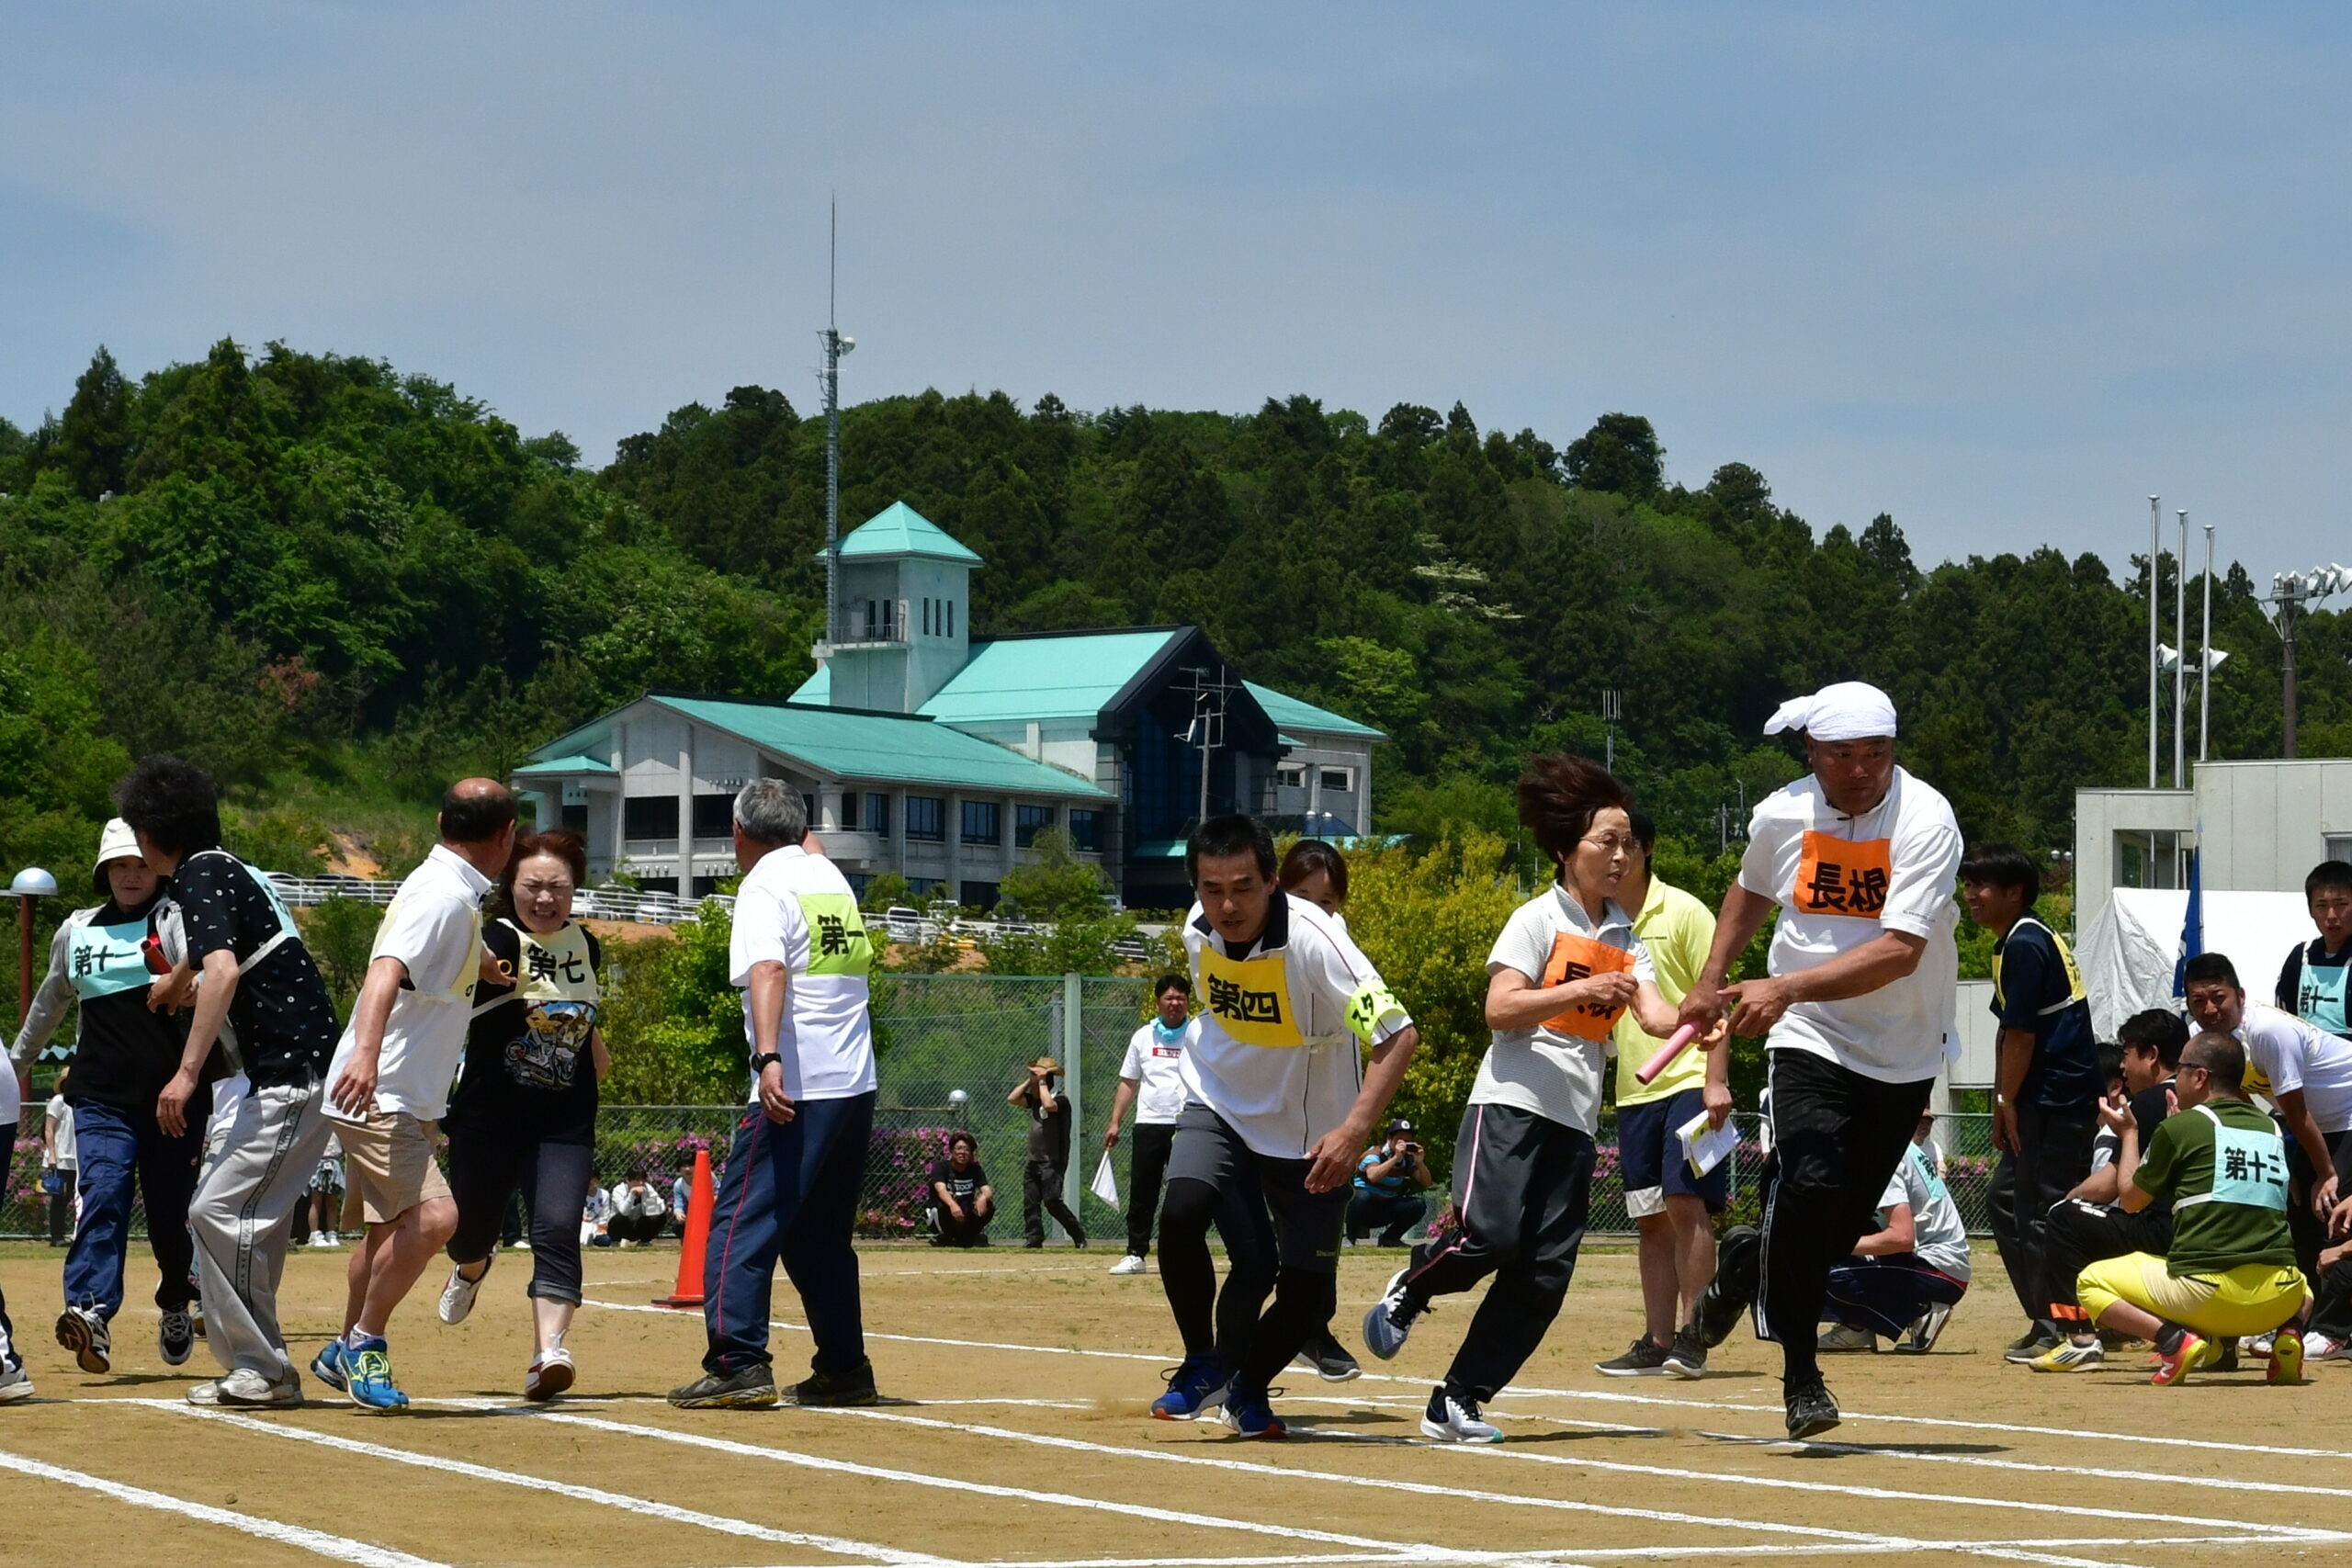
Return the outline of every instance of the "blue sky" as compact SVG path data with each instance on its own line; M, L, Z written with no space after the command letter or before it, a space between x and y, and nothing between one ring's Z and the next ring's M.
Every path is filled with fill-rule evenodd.
M2147 492L2221 525L2222 554L2267 574L2352 554L2343 521L2352 400L2347 13L2323 6L1631 5L1620 6L217 4L40 6L0 0L0 413L25 426L58 405L100 340L135 373L198 355L219 335L372 355L454 381L533 432L565 429L596 459L676 405L757 380L812 407L828 192L841 195L845 396L1001 387L1020 399L1238 409L1298 390L1376 416L1393 402L1465 403L1483 427L1530 425L1562 445L1610 409L1656 420L1679 480L1746 460L1817 528L1893 512L1923 560L2048 544L2121 559L2145 544Z

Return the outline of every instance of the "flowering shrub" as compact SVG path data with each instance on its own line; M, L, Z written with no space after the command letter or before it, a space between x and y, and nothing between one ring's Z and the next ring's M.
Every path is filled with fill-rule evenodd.
M928 1177L933 1166L946 1156L948 1139L954 1129L944 1125L875 1129L868 1148L865 1201L857 1220L857 1235L869 1238L903 1238L916 1235L929 1194Z

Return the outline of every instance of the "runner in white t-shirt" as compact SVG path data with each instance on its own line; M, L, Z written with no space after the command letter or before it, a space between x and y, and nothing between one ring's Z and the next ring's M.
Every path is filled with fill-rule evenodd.
M2271 1100L2286 1135L2290 1201L2288 1216L2298 1261L2310 1280L2320 1279L2319 1254L2327 1240L2326 1217L2341 1191L2352 1184L2352 1043L2278 1008L2248 1000L2230 958L2211 952L2189 959L2183 973L2187 1010L2200 1030L2234 1034L2245 1049L2245 1089Z
M670 1393L670 1402L680 1408L765 1407L779 1402L770 1352L770 1308L775 1268L781 1261L799 1294L813 1346L812 1374L790 1391L798 1405L871 1405L878 1399L864 1346L854 1227L876 1092L868 979L875 953L854 892L832 861L807 851L805 806L799 792L781 779L756 780L738 793L733 808L734 850L744 873L734 905L729 949L732 983L743 990L752 1081L752 1107L737 1124L712 1214L705 1274L706 1375Z
M1820 1378L1815 1343L1828 1273L1874 1225L1874 1210L1925 1109L1956 1011L1955 883L1962 840L1945 797L1894 764L1895 708L1877 687L1846 682L1781 705L1765 731L1804 730L1810 773L1757 806L1738 881L1726 892L1709 962L1679 1008L1681 1021L1708 1027L1726 1015L1735 1033L1767 1035L1776 1179L1765 1207L1758 1333L1782 1345L1787 1430L1804 1438L1838 1424L1838 1406ZM1730 968L1777 908L1768 977L1728 985Z
M1133 1275L1144 1272L1177 1118L1185 1102L1181 1066L1187 1048L1198 1039L1199 1028L1188 1016L1192 987L1185 975L1170 972L1155 983L1155 1018L1134 1032L1123 1063L1102 1146L1107 1152L1120 1142L1122 1122L1132 1107L1135 1114L1126 1214L1128 1241L1125 1256L1109 1270L1115 1275Z
M1613 896L1634 852L1627 791L1602 766L1577 756L1538 757L1518 784L1519 817L1556 867L1556 880L1511 915L1489 956L1486 1018L1494 1033L1471 1091L1454 1149L1453 1187L1457 1228L1441 1241L1423 1243L1363 1321L1363 1338L1374 1355L1391 1359L1432 1297L1465 1292L1494 1276L1442 1384L1432 1392L1420 1427L1437 1441L1499 1441L1503 1434L1480 1414L1539 1347L1571 1282L1588 1217L1602 1084L1616 1021L1629 1011L1648 1033L1672 1034L1677 1012L1659 994L1648 954ZM1724 1037L1716 1026L1704 1043L1713 1049Z
M1153 1415L1189 1421L1223 1403L1227 1424L1244 1437L1280 1437L1285 1429L1269 1408L1269 1383L1335 1311L1337 1262L1355 1162L1396 1089L1419 1035L1355 943L1316 905L1278 890L1272 838L1261 822L1238 815L1209 818L1191 837L1186 861L1198 897L1182 931L1205 1010L1182 1066L1187 1101L1177 1124L1161 1216L1161 1280L1186 1350ZM1205 1235L1212 1222L1224 1233L1230 1264L1224 1300L1218 1297ZM1232 1308L1261 1299L1267 1275L1273 1277L1273 1304L1250 1325ZM1253 1181L1263 1196L1270 1222L1229 1200Z
M393 1379L387 1336L390 1317L457 1228L457 1207L434 1155L434 1140L464 1052L474 986L482 967L481 901L508 862L516 833L516 804L496 781L469 778L449 787L438 819L441 840L401 885L378 929L365 978L327 1073L329 1117L345 1151L347 1188L361 1202L366 1230L349 1262L343 1336L314 1361L312 1370L364 1409L396 1413L410 1403Z

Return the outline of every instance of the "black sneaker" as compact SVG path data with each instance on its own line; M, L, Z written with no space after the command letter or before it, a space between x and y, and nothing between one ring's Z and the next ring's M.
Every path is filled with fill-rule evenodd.
M667 1402L680 1409L727 1408L768 1408L777 1404L779 1395L770 1367L756 1363L730 1373L710 1373L670 1392Z
M862 1361L854 1371L840 1373L814 1371L810 1377L790 1388L791 1402L798 1406L812 1407L870 1406L879 1403L870 1361Z
M158 1333L159 1355L167 1365L178 1367L190 1359L196 1337L192 1318L185 1309L166 1309L160 1314Z
M2061 1342L2061 1337L2043 1325L2037 1324L2006 1348L2004 1359L2012 1364L2026 1364L2046 1352L2056 1348Z
M2240 1370L2239 1352L2239 1343L2238 1338L2232 1337L2223 1339L2218 1359L2213 1362L2209 1370L2216 1371L2235 1371Z
M1295 1359L1298 1363L1314 1371L1322 1381L1329 1382L1342 1382L1358 1378L1362 1372L1361 1366L1352 1355L1340 1344L1327 1327L1312 1336Z
M1803 1440L1835 1427L1840 1423L1839 1408L1817 1375L1809 1382L1788 1388L1784 1396L1787 1430L1791 1440Z
M1628 1350L1618 1357L1596 1364L1596 1370L1606 1375L1620 1376L1665 1375L1669 1350L1645 1336L1633 1342Z
M1664 1371L1676 1377L1694 1381L1704 1377L1708 1348L1695 1321L1679 1328L1663 1363Z

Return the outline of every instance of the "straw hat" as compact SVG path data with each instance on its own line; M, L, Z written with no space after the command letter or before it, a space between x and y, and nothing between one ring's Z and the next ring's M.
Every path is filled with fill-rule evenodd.
M1056 1074L1059 1072L1061 1066L1057 1059L1049 1055L1042 1055L1034 1059L1029 1065L1031 1071Z

